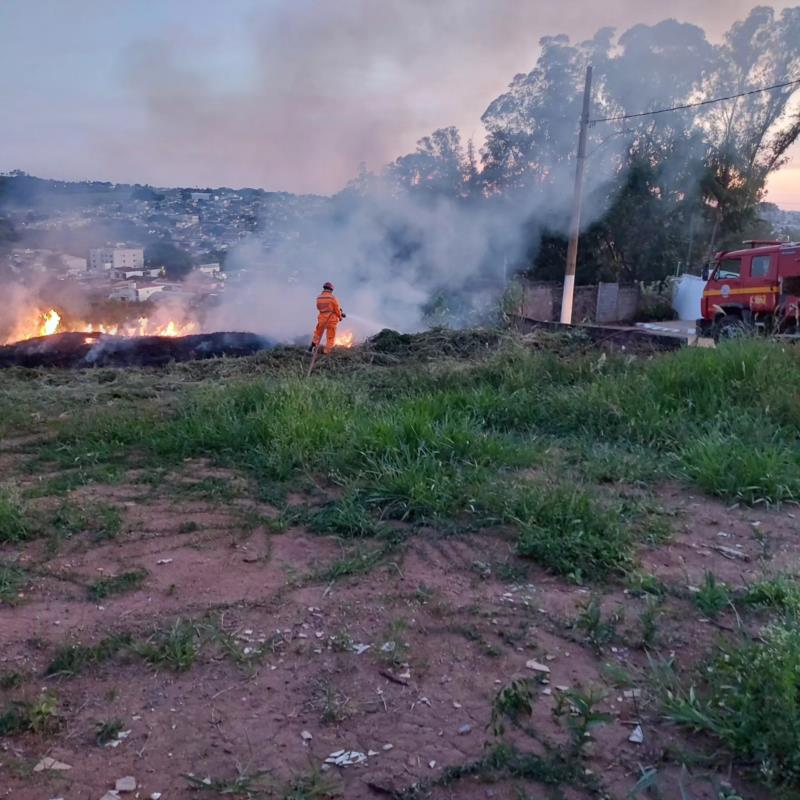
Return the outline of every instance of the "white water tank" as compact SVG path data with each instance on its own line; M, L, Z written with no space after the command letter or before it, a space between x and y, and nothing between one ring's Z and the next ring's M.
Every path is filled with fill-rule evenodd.
M702 278L694 275L684 274L677 279L673 285L672 307L678 313L678 319L696 321L700 316L700 309L702 296L706 283Z

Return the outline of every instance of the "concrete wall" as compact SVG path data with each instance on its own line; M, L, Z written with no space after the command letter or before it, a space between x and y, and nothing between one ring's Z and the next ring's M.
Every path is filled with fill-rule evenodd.
M573 323L590 322L608 323L633 320L638 310L640 299L640 291L638 286L621 286L617 283L601 283L596 286L576 286L573 301ZM547 282L525 281L522 286L521 316L528 319L544 321L554 321L559 319L561 308L562 284Z
M552 283L527 281L522 284L521 316L529 319L545 321L550 321L555 318L556 298L556 291L561 288L557 285ZM560 306L560 295L558 302Z

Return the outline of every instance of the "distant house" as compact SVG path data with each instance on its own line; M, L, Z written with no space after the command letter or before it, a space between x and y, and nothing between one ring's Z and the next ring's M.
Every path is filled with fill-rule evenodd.
M85 273L88 267L87 259L68 255L62 255L61 257L63 262L66 267L67 271L70 275L79 275Z
M207 192L191 192L190 197L193 202L202 201L207 201L211 199L211 194Z
M144 268L144 248L102 247L104 248L94 248L89 251L89 270L96 272L119 270L140 270Z
M109 300L115 300L123 302L138 302L138 296L136 284L126 284L128 283L114 287L107 296Z
M109 276L114 280L129 280L133 278L157 278L163 276L164 272L163 267L144 267L140 269L112 269Z
M210 277L221 280L224 280L226 276L224 272L223 272L219 263L208 263L199 265L196 269L197 272Z

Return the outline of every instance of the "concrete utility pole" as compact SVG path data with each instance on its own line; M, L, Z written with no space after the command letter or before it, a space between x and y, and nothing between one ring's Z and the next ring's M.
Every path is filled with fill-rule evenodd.
M572 320L575 278L582 199L584 165L586 158L586 143L590 109L592 74L592 66L588 65L586 70L585 87L583 101L583 107L580 124L575 181L573 205L564 281L560 319L561 323L571 324Z

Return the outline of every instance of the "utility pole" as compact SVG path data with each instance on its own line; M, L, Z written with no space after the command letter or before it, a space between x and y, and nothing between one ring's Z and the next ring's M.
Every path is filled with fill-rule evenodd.
M573 301L580 223L583 183L583 175L586 157L586 143L590 109L592 74L592 66L588 65L586 71L585 85L583 101L583 107L580 123L573 204L563 290L560 322L568 324L572 323Z

